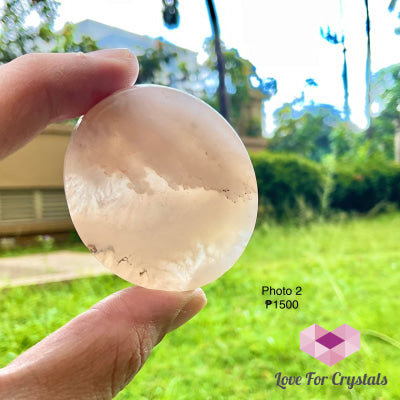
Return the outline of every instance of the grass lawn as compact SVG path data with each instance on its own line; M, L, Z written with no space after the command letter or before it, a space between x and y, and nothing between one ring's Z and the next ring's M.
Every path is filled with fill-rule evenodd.
M0 257L13 257L43 253L55 251L59 251L64 250L80 252L86 252L88 251L85 245L81 242L66 242L64 243L59 243L53 244L48 247L41 245L37 244L28 246L16 246L9 249L0 249Z
M208 297L208 304L202 312L185 326L169 335L154 351L143 369L117 399L247 399L251 400L286 399L400 399L400 339L399 316L400 260L399 255L400 213L333 223L316 224L305 227L277 226L265 226L257 229L246 251L236 265L220 279L204 288ZM0 292L0 367L5 365L20 353L85 309L112 292L129 285L112 275L38 287L6 289ZM344 323L361 331L361 350L332 367L327 366L299 350L299 332L315 322L330 331ZM284 390L276 387L275 373L304 376L311 371L330 377L337 371L347 376L384 374L388 380L387 386L357 386L350 390L345 386L333 386L330 380L323 386L292 386ZM262 285L291 288L302 287L302 296L276 297L271 299L296 299L300 302L297 310L266 310L264 302L268 297L260 295Z

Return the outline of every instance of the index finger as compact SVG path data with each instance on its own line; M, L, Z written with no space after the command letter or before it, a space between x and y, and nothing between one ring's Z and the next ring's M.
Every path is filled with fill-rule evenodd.
M0 67L0 160L25 144L46 127L49 123L75 117L85 113L98 102L115 91L133 84L136 80L138 73L138 63L136 57L128 49L108 49L85 54L81 53L59 54L31 54L20 57Z

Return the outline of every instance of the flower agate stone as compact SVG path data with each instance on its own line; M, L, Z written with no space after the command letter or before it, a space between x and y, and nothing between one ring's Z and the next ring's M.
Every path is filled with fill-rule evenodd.
M245 148L238 135L220 115L199 99L174 89L152 85L140 85L116 93L106 98L87 113L76 126L66 153L64 175L66 197L73 222L83 242L102 263L117 275L133 283L147 288L174 291L191 290L213 281L229 269L241 255L253 232L257 213L257 186L253 168Z

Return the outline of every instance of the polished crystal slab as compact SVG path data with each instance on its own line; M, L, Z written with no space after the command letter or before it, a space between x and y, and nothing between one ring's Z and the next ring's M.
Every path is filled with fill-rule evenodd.
M174 89L153 85L139 85L132 88L115 93L98 104L83 117L74 131L66 154L64 171L65 191L72 220L83 242L102 263L122 278L141 286L154 289L183 291L193 289L213 281L229 269L241 255L253 232L257 213L257 186L253 168L245 148L238 135L220 115L199 99Z

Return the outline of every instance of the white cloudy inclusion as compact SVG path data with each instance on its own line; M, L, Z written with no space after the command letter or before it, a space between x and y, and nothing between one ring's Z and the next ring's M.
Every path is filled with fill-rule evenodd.
M253 232L257 211L257 189L254 171L245 148L237 134L221 116L203 102L178 90L152 85L143 85L118 92L99 103L84 116L74 131L66 154L64 175L66 195L72 220L83 242L102 263L116 274L133 283L147 288L176 291L190 290L214 281L231 267L241 255Z

